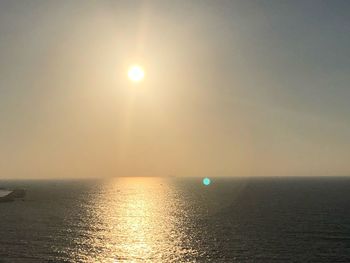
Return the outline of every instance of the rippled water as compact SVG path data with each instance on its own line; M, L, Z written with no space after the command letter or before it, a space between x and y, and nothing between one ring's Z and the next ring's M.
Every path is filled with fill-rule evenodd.
M119 178L105 181L52 181L0 182L0 186L18 186L27 188L26 200L0 204L0 262L210 262L350 262L350 179L345 178L281 179L215 179L210 186L203 186L201 179L157 178Z

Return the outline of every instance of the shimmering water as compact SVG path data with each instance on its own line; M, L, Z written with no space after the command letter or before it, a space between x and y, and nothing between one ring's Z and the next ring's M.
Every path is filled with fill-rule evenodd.
M172 262L350 262L350 179L345 178L263 179L214 179L209 186L203 186L202 179L118 178L118 179L99 181L52 181L0 182L0 186L15 186L27 188L27 196L25 201L18 200L11 203L0 203L0 262Z

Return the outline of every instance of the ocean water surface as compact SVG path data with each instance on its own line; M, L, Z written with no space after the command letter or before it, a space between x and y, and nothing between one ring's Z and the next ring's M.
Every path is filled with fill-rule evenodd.
M27 195L24 201L18 200L7 203L0 203L0 262L10 263L45 262L350 262L350 178L238 178L228 179L212 178L212 183L208 186L202 185L202 178L139 178L118 178L106 180L58 181L0 181L0 187L21 187L27 189Z

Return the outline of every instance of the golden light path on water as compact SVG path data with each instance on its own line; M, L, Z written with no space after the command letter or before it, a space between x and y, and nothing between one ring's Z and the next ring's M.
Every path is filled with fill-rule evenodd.
M91 194L87 207L85 225L88 224L88 229L84 230L77 242L81 249L74 252L74 259L83 262L178 262L185 257L199 253L189 243L191 239L186 222L188 215L186 211L190 211L181 196L171 184L160 178L119 178L104 183L96 192Z

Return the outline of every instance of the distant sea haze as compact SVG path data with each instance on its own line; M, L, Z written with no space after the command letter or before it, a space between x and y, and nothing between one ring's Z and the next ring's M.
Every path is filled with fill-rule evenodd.
M0 181L0 187L14 188L18 187L26 189L27 195L24 201L18 200L6 203L0 203L0 263L56 262L267 262L350 262L350 178L345 177L301 178L211 178L211 185L204 186L201 178L125 178L107 180L63 181Z

